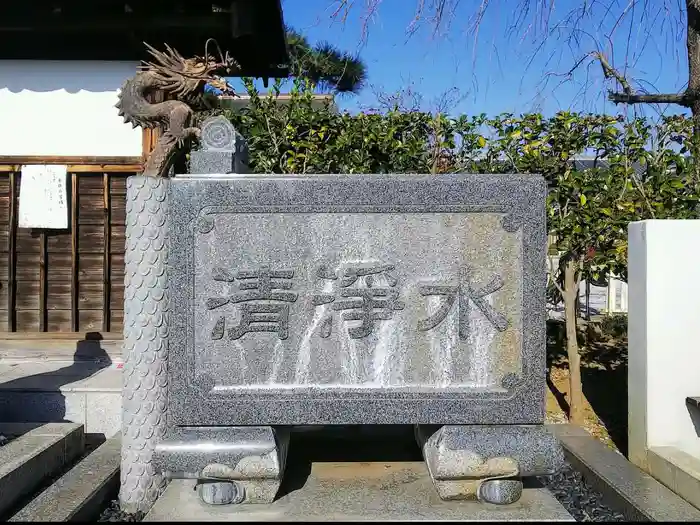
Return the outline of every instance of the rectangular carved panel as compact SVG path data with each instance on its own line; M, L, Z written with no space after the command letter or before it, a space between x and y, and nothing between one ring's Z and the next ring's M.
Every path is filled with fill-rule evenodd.
M541 177L525 175L457 175L429 176L367 175L266 177L238 175L234 177L177 177L170 181L169 227L167 289L170 293L169 356L170 397L175 425L326 424L395 423L402 424L538 424L544 418L545 324L545 183ZM153 249L153 241L128 240L129 249ZM124 296L140 297L137 288ZM144 208L137 202L128 213ZM134 260L149 260L145 252Z

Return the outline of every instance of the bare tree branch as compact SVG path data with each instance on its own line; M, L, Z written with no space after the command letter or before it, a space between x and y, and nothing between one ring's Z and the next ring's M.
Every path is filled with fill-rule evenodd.
M404 87L392 92L386 92L382 86L370 84L370 88L376 100L375 104L360 104L362 111L381 112L391 111L397 109L403 112L422 112L434 114L448 114L467 97L469 93L456 86L448 88L432 99L427 99L422 95L420 84L409 79L402 79Z
M546 80L537 89L555 90L563 83L585 81L575 99L596 93L595 100L634 105L655 104L675 104L685 107L697 106L700 98L694 95L699 89L689 90L683 86L674 86L678 93L650 94L628 70L647 63L649 52L664 56L672 49L681 52L690 22L686 6L688 1L695 6L696 0L586 0L565 4L552 0L417 0L413 0L414 11L407 21L406 34L408 39L422 29L428 29L428 35L450 37L451 26L460 23L463 36L472 41L474 62L483 24L502 23L507 37L513 39L516 49L527 49L526 72L535 64L535 57L545 55L545 68L562 70L563 60L570 73L556 74L562 81L550 87ZM331 18L342 23L354 16L360 23L363 44L372 24L378 18L380 6L389 9L389 3L382 0L326 0L333 6ZM598 76L588 76L592 59L599 59L605 79L614 81L620 88L605 95L605 90L596 85ZM572 74L582 64L570 65L582 54L587 55L581 62L587 63L585 79ZM624 64L617 69L610 65L616 62ZM562 43L553 51L552 41ZM586 48L598 50L593 53L585 53ZM560 65L549 64L552 59ZM545 97L556 96L552 92Z
M638 104L642 103L649 104L676 104L685 107L690 107L692 98L687 93L673 94L630 94L630 95L623 93L609 92L608 99L616 104L622 103L631 104Z
M620 85L625 95L629 96L633 95L633 89L627 80L623 75L610 65L604 54L600 52L594 52L590 54L599 60L605 78L607 79L614 78Z
M605 79L614 79L622 87L622 92L609 91L608 98L611 102L615 103L638 104L642 103L649 104L676 104L686 107L690 107L695 97L687 91L675 94L637 94L629 82L618 70L611 66L604 54L600 52L594 52L589 55L599 60Z

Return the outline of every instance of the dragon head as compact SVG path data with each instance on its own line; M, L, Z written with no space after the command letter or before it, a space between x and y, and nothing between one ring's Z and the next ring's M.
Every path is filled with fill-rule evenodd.
M143 68L153 72L161 81L163 88L179 98L185 98L203 90L205 83L219 90L226 95L236 94L223 76L235 73L241 67L227 52L225 56L220 53L220 59L213 58L205 47L205 57L184 58L175 50L166 44L166 51L162 52L145 43L148 51L156 61L144 63Z

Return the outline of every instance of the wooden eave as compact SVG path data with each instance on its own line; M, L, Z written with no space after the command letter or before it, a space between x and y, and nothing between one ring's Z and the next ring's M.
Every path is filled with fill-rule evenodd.
M199 0L177 1L152 0L148 2L139 1L109 0L87 2L83 0L27 0L23 2L0 2L0 59L43 60L113 60L138 61L147 58L143 41L161 49L166 42L185 56L203 55L206 40L214 37L224 52L229 51L242 65L241 76L269 77L286 77L288 59L283 18L280 0L233 0L217 2Z

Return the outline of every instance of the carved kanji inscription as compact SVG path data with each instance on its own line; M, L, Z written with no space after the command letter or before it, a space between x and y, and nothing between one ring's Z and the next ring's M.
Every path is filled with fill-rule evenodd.
M417 330L422 331L430 331L442 323L457 301L459 339L464 340L469 338L471 304L473 303L500 333L508 328L508 321L502 314L498 312L487 302L486 297L502 288L504 283L500 276L496 276L485 286L478 288L473 285L471 279L472 270L469 266L460 268L459 282L455 285L424 285L419 287L419 293L423 296L439 296L443 298L442 305L428 318L418 321Z
M213 270L212 277L215 281L238 283L238 291L227 296L211 297L206 300L206 306L210 311L231 303L239 305L241 315L239 324L228 329L229 339L236 340L251 332L275 332L280 339L287 339L289 334L289 304L297 301L298 293L291 292L294 270L284 269L273 270L268 266L263 266L258 269L233 272L220 268ZM212 329L211 337L215 340L222 339L226 331L226 316L220 316Z
M353 266L344 268L340 273L340 277L325 266L318 267L317 277L322 280L339 281L339 291L334 294L313 294L311 301L314 306L330 304L332 312L341 312L341 321L350 321L357 320L361 321L361 325L348 328L348 333L351 338L356 339L365 337L372 333L375 327L375 322L393 319L394 311L404 309L404 304L399 300L399 292L396 288L398 281L392 272L396 268L392 265L378 265L374 266ZM330 336L332 331L333 315L332 313L321 322L320 336L326 338ZM381 276L388 286L377 286L377 282Z

